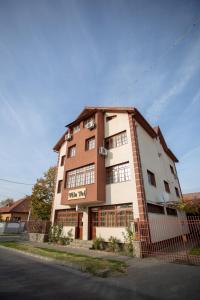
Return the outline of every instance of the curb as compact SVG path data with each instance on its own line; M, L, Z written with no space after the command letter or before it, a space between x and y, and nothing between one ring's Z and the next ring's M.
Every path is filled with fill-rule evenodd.
M76 264L69 262L65 262L61 260L47 257L39 255L26 252L24 252L24 251L11 248L0 245L0 249L5 249L15 253L19 253L24 255L30 257L36 258L44 262L52 262L58 265L69 267L76 270L83 272L86 272L85 268ZM89 272L88 274L90 274Z

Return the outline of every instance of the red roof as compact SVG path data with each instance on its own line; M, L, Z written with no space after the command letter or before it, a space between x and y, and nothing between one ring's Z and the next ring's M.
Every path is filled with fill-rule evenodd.
M189 201L196 202L200 202L200 192L193 192L195 193L191 193L183 194L183 202L191 202Z
M20 199L16 201L12 204L10 206L10 204L0 208L0 213L7 213L16 212L20 212L24 213L29 212L30 206L30 197L25 197L27 198Z

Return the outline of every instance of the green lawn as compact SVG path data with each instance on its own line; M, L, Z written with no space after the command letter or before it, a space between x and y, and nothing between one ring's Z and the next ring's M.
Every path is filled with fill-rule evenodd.
M192 255L200 255L200 247L194 247L190 252L189 254Z
M123 273L126 271L127 267L126 263L120 261L93 257L72 253L68 253L64 251L51 249L49 248L45 248L33 246L27 243L9 242L0 242L0 245L3 246L23 251L29 253L36 254L41 256L55 259L66 262L69 262L79 266L82 271L91 273L91 274L102 277L106 277L115 273Z

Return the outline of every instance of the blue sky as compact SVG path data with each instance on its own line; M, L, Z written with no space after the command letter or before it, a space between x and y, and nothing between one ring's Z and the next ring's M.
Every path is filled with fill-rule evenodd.
M160 125L169 146L179 159L178 170L183 192L200 191L199 171L200 161L200 23L193 25L200 16L200 2L191 0L155 1L142 0L136 1L85 0L21 1L0 0L0 178L8 179L32 183L50 166L56 164L56 155L51 149L64 131L64 126L75 118L85 105L115 105L136 106L152 125ZM0 182L0 200L9 197L19 198L31 191L31 187Z

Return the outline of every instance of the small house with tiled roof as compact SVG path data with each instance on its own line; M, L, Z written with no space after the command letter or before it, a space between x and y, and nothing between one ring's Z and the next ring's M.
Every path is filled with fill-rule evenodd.
M6 206L0 208L0 219L3 221L26 221L28 217L29 213L30 207L31 202L30 197L27 196L27 197L20 199L11 204L7 204Z

